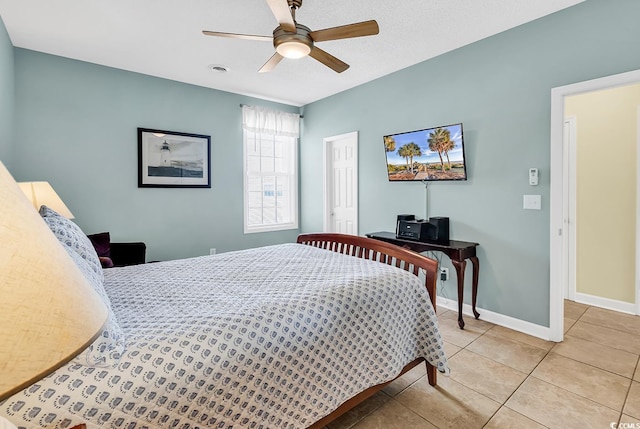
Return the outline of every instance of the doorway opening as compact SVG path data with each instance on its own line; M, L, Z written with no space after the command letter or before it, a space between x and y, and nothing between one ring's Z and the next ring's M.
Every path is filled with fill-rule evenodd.
M571 190L569 186L574 186L575 180L574 174L569 167L570 155L566 137L565 116L565 97L640 83L640 70L625 73L573 84L552 89L551 96L551 112L550 171L551 175L550 198L550 340L555 341L562 341L563 335L564 299L570 277L570 263L569 254L574 238L570 233L570 227L569 223L573 221L570 211L571 206L569 198ZM638 233L638 212L636 207L636 238L635 303L636 314L640 314L640 285L638 271ZM636 137L640 139L640 131ZM638 190L640 186L636 185Z

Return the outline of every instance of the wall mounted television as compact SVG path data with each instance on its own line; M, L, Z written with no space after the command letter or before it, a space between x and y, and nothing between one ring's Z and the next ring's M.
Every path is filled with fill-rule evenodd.
M418 181L458 181L467 180L464 146L463 127L461 123L387 135L383 137L388 175L389 182Z

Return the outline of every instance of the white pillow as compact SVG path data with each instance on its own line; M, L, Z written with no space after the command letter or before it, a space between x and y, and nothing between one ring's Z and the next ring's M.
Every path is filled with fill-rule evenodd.
M75 223L59 214L53 210L44 205L40 207L39 213L59 241L67 247L78 253L79 256L86 261L91 269L103 280L104 278L101 263L93 245L88 237L84 233Z
M108 317L104 327L99 337L86 349L72 361L86 366L103 367L116 367L125 349L125 337L123 331L119 325L112 309L110 300L103 286L103 278L100 278L89 266L86 260L82 259L78 254L65 247L69 254L85 277L89 282L105 304L108 310Z
M102 367L116 367L124 351L125 341L123 332L116 319L112 309L110 300L103 286L104 276L102 267L94 247L89 239L76 224L44 205L39 210L41 216L90 284L101 298L108 310L108 318L101 335L86 349L74 359L74 362L84 365Z

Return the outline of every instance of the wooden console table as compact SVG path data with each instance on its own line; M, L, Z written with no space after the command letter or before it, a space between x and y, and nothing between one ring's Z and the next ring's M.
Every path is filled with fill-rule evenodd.
M457 276L458 312L458 324L461 330L465 325L462 314L462 310L464 289L464 275L466 264L466 259L470 259L473 267L472 298L472 308L475 318L478 319L480 314L476 310L476 304L479 268L479 261L476 255L476 247L480 244L470 242L451 240L446 243L425 242L396 238L395 233L385 231L365 234L370 238L388 242L411 250L420 253L428 251L438 251L442 252L448 256L455 268Z

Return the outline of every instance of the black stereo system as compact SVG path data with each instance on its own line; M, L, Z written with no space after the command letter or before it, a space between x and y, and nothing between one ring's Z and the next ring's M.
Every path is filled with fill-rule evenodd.
M403 239L407 239L425 242L447 243L449 240L449 217L431 217L427 220L420 219L416 219L414 215L405 215L398 215L397 219L396 238Z

